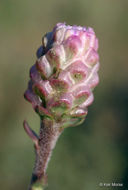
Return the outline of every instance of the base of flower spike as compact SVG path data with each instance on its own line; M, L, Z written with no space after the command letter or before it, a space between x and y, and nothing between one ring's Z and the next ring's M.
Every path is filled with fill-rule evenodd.
M42 121L40 131L39 137L36 136L35 133L28 125L26 121L24 121L24 128L29 137L31 138L34 143L35 151L36 155L36 159L34 168L33 172L30 186L29 190L43 190L43 186L44 188L47 184L47 176L46 171L52 152L59 137L63 130L59 124L54 122L48 118Z

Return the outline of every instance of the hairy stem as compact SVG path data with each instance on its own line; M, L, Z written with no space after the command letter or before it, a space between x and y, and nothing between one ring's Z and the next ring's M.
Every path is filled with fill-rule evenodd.
M35 165L33 171L30 185L29 190L43 190L47 183L47 178L46 171L51 155L52 151L55 146L56 142L62 131L61 129L60 131L60 126L59 124L47 119L41 122L40 132L39 137L36 135L34 131L30 128L26 122L24 122L24 126L25 130L29 136L33 140L35 149L36 156Z

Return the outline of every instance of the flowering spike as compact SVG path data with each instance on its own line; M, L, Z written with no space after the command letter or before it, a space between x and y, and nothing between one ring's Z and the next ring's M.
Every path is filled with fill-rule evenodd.
M42 39L42 44L37 51L37 59L35 65L32 66L30 70L30 79L29 83L28 88L25 93L25 97L32 105L34 109L39 115L41 119L41 125L39 138L36 138L33 132L28 126L26 122L24 122L24 126L26 131L31 138L38 144L38 150L36 150L36 161L33 175L37 177L37 181L41 181L39 180L46 177L46 169L51 153L51 152L55 145L57 139L65 127L76 126L83 122L87 114L87 108L93 101L93 90L99 81L98 73L99 67L99 57L97 52L98 48L98 40L92 28L88 28L79 26L70 26L63 23L59 23L53 28L52 32L47 33Z

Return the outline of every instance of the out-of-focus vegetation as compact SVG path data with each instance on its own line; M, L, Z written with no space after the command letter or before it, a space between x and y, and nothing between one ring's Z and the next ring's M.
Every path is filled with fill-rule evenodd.
M1 109L0 114L0 189L5 190L12 190L16 189L20 190L27 189L31 175L32 169L34 162L34 152L31 140L27 136L23 130L22 123L26 117L30 124L38 133L40 124L38 116L34 112L30 104L24 100L23 95L26 88L29 77L29 69L36 59L35 53L41 42L41 38L43 34L51 30L57 22L65 22L71 25L84 25L93 27L99 39L99 49L101 66L100 71L100 84L95 90L95 101L89 108L89 112L85 122L81 126L65 130L60 138L54 151L48 169L49 185L47 190L100 190L99 182L108 183L114 182L123 183L123 187L114 189L128 190L128 0L69 0L49 0L45 1L41 0L24 0L20 1L12 0L1 0L0 3L0 105ZM115 187L109 187L109 190L113 190Z

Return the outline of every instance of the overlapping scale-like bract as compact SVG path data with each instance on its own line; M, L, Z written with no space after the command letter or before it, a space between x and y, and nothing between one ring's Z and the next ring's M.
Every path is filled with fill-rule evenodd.
M75 126L81 123L84 119L87 114L87 108L93 101L93 94L92 92L94 88L99 82L99 78L97 72L99 68L99 57L97 52L98 48L98 41L92 28L89 28L77 26L67 26L63 23L58 23L54 28L52 32L48 33L43 37L42 41L42 45L37 51L37 60L35 64L31 67L30 72L30 79L29 83L28 88L25 93L25 97L32 105L36 112L40 115L42 119L46 118L60 123L62 127Z

